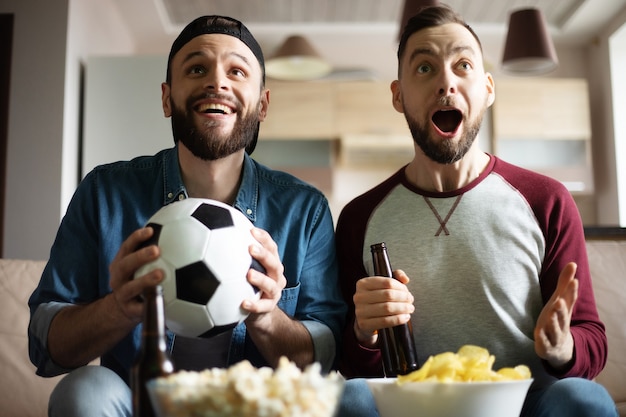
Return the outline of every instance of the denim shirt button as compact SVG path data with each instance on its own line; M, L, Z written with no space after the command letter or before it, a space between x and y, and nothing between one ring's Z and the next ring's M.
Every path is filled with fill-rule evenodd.
M170 199L173 197L173 193L169 192L167 195L167 198Z
M179 193L178 200L181 201L185 199L185 196L182 192L180 195Z
M252 209L248 208L246 211L247 214L250 215L252 214Z

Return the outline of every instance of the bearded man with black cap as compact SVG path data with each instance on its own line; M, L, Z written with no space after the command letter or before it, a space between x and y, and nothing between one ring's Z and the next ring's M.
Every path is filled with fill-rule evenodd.
M249 271L248 281L261 290L259 301L245 301L241 306L250 313L248 319L232 331L211 339L187 339L168 334L168 341L177 369L198 369L227 366L247 358L256 366L275 366L282 355L302 366L318 361L328 371L334 363L345 312L337 282L333 223L327 200L321 192L291 176L260 165L250 158L269 105L269 92L265 87L263 50L242 22L223 16L203 16L185 27L173 44L169 55L166 81L162 85L162 105L165 117L171 117L175 146L155 154L97 167L80 183L62 221L41 280L30 299L29 353L39 375L52 376L67 373L51 395L49 409L50 416L131 415L129 372L139 347L143 305L139 298L145 288L159 284L164 276L159 269L133 280L135 270L159 257L157 246L140 247L154 232L142 226L160 207L188 197L209 198L230 204L245 214L256 226L252 233L261 245L250 253L267 272ZM84 366L99 357L103 366Z

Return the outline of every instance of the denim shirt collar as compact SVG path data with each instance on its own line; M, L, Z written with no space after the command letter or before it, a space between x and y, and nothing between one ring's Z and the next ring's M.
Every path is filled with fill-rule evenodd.
M241 183L233 206L243 213L250 221L254 223L257 217L257 213L259 193L259 178L255 163L247 153L244 156ZM178 155L178 147L176 146L163 154L163 173L164 185L163 206L178 200L189 198L181 176Z
M163 182L164 186L163 205L167 205L177 200L181 200L188 197L186 189L182 180L178 158L178 147L176 146L163 153Z
M243 213L253 224L257 218L257 212L259 196L259 174L253 159L246 153L244 156L241 184L237 196L235 200L234 207Z

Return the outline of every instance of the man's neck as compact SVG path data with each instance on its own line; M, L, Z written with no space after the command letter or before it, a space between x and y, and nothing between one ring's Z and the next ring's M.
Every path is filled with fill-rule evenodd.
M238 191L241 178L245 150L241 150L224 158L212 161L206 161L199 158L194 155L180 142L178 146L179 161L182 178L188 193L189 197L200 198L207 198L223 202L227 204L233 204Z
M489 163L490 159L488 155L475 146L460 160L451 164L441 164L433 161L424 155L417 145L414 158L405 169L405 174L409 182L421 189L426 191L437 192L448 192L460 189L476 179L482 173Z

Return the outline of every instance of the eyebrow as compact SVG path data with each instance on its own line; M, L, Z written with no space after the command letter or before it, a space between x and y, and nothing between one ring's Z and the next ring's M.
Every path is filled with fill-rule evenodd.
M182 62L183 64L187 62L195 57L199 56L200 57L207 57L208 55L202 51L195 51L188 53L184 58ZM236 52L230 52L225 54L227 56L234 57L238 58L243 61L247 66L252 67L252 66L249 59L245 56Z
M430 48L426 47L424 48L418 48L414 49L408 59L409 63L413 62L417 56L422 55L432 56L435 57L439 55ZM452 48L446 55L447 56L458 54L462 52L469 51L474 55L473 49L468 45L460 45Z

